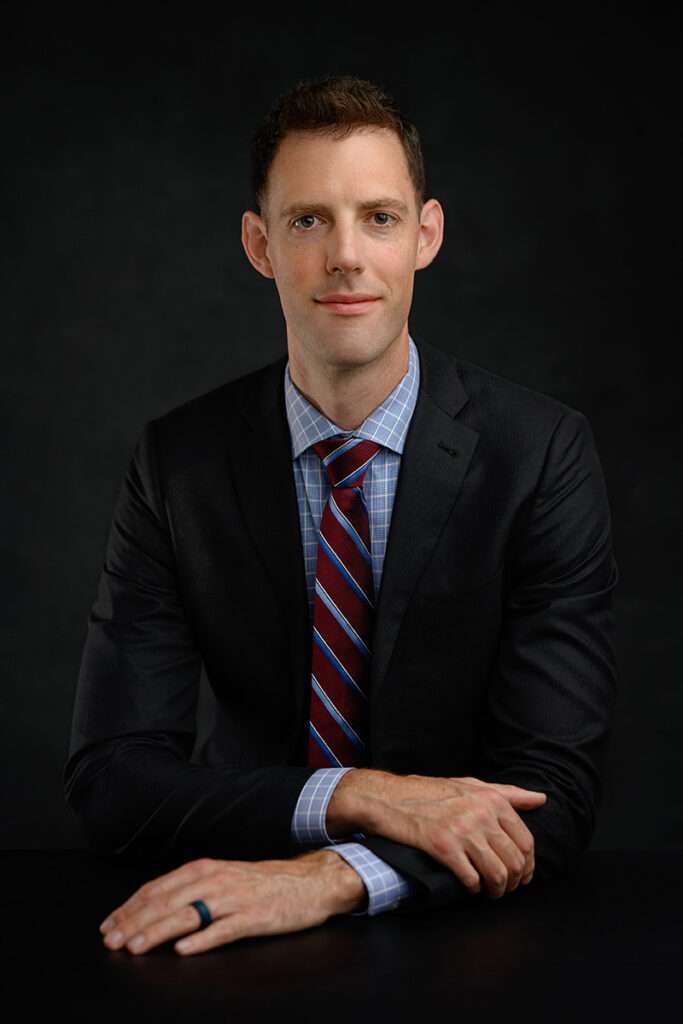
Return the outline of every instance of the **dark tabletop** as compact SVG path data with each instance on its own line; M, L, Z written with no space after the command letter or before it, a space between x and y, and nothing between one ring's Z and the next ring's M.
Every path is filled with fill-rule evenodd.
M372 917L336 916L320 927L286 935L245 939L202 954L181 958L169 943L140 956L106 950L97 925L144 882L164 872L155 866L116 862L79 851L4 851L0 942L3 1006L15 1006L7 1020L21 1020L41 1006L68 1020L113 1021L265 1021L295 1015L296 1022L444 1020L455 1023L482 1019L564 1021L659 1021L660 1011L680 1020L683 992L683 889L680 852L589 852L574 878L542 884L534 881L499 900L402 916L389 913Z

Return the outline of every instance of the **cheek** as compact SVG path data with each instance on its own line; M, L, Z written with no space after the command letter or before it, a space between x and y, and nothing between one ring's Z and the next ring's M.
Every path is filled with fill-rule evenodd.
M414 258L401 247L387 249L384 254L382 264L386 278L394 282L397 290L404 291L409 287L414 269Z
M299 253L297 258L291 261L287 267L283 280L283 286L291 294L293 299L305 300L311 297L315 293L316 283L320 275L316 276L316 262L311 254Z

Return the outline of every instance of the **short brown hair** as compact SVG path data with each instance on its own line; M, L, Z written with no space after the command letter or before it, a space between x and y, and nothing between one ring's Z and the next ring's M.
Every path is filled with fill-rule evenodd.
M331 75L315 80L299 80L291 90L279 97L251 138L251 181L252 197L260 216L266 196L269 172L279 146L289 132L301 130L316 132L338 138L344 138L360 127L374 126L392 129L397 135L405 153L409 174L414 187L418 217L425 200L425 171L419 134L415 126L400 113L393 99L378 84L349 75Z

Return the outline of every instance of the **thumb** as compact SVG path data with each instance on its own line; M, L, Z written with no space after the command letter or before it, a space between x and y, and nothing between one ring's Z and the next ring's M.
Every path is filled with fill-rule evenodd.
M507 798L513 807L532 807L539 806L546 802L547 798L546 794L539 791L525 789L514 785L501 784L491 786L495 789L502 795Z

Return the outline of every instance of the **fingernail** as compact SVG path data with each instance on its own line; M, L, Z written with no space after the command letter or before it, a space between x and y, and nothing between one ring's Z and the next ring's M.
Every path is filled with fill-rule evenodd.
M110 946L110 948L116 948L122 943L123 939L123 934L118 930L116 930L111 932L107 935L105 940L106 944Z
M108 917L101 923L99 927L101 932L105 933L111 929L114 925L114 921L112 917Z
M145 938L143 934L139 934L132 938L129 943L129 947L133 950L137 950L143 947L145 943Z

